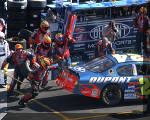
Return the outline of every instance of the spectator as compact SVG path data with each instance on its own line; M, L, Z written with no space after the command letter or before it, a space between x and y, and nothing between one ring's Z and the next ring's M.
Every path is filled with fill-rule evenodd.
M145 54L146 52L146 33L148 26L149 19L147 15L147 9L145 7L141 7L136 17L133 21L133 23L138 30L137 34L136 35L136 49L138 53L142 54L142 50L143 49L145 50L144 51ZM144 48L142 48L142 45L143 43L143 47Z
M4 41L5 37L5 34L2 32L0 32L0 66L2 66L2 63L9 55L10 54L9 45L5 39ZM0 87L5 87L5 86L7 83L7 78L6 73L5 75L1 70L0 73ZM5 72L4 70L5 73L7 72L8 65L7 63L5 70L4 68Z

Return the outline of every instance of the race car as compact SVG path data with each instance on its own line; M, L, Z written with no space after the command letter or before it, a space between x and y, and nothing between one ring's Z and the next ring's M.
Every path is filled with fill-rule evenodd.
M70 67L66 67L59 69L56 78L56 84L60 86L66 90L71 92L72 93L78 94L95 98L101 99L103 103L107 105L112 106L119 104L122 100L127 99L146 99L146 97L150 92L150 61L149 59L137 54L114 54L112 55L105 55L104 57L100 57L96 58L89 62L85 63L78 63L77 65Z

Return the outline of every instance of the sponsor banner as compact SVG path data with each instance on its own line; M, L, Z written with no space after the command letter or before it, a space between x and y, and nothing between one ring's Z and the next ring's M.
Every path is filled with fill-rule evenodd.
M92 51L94 50L96 46L95 46L97 42L98 41L102 39L102 33L104 26L108 25L108 24L110 20L101 20L99 21L93 21L88 23L78 24L77 22L76 27L74 33L74 37L76 40L76 42L72 45L71 46L71 52L77 52L82 51L80 52L88 51ZM116 25L119 31L117 36L118 36L116 41L114 43L117 51L118 50L122 50L133 49L135 48L136 38L136 31L137 31L134 27L132 23L133 19L134 18L123 18L121 19L115 19L116 23Z

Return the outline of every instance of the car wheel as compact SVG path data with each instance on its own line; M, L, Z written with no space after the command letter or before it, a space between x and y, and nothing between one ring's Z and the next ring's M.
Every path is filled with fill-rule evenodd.
M26 41L26 48L27 48L31 47L29 45L29 38L31 37L32 33L32 32L26 29L23 29L19 31L18 35L19 39L25 39Z
M8 0L7 5L8 10L20 10L28 8L27 7L27 0Z
M28 0L28 8L33 10L34 9L41 9L41 10L45 8L47 3L47 1L45 0Z
M119 85L113 84L109 84L111 85L108 85L105 87L104 88L101 95L101 98L104 104L109 106L113 106L118 104L122 101L123 97L123 93L121 87Z
M13 38L8 38L7 40L9 44L10 50L15 50L15 45L17 44L21 44L22 45L24 50L26 49L26 40L24 39L19 41L18 38L19 37L11 37Z

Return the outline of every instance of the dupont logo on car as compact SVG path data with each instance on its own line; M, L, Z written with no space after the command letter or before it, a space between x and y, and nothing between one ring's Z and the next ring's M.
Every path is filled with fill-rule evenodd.
M102 33L104 26L108 25L107 24L103 24L101 25L100 25L94 28L90 31L90 37L93 39L102 39ZM120 38L123 37L128 36L128 35L130 32L130 27L128 25L120 23L116 23L116 25L119 31L119 34Z
M95 83L108 82L121 83L126 83L124 82L128 83L130 81L131 77L91 77L89 81L91 83Z

